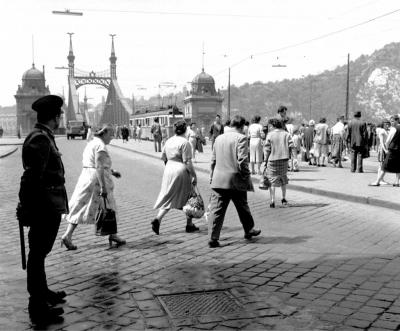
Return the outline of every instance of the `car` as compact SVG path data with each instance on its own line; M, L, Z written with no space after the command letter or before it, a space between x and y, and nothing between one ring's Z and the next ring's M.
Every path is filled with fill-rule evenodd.
M85 121L78 121L74 120L68 122L67 131L67 139L73 139L78 136L82 138L83 140L87 138L88 127Z

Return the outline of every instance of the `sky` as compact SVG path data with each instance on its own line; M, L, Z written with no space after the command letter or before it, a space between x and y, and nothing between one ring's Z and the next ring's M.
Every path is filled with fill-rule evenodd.
M216 88L226 88L228 83L228 68L231 67L231 84L239 86L245 83L277 81L315 74L346 64L348 52L353 60L363 54L369 54L391 42L399 42L400 18L400 2L396 0L161 0L1 0L0 23L1 62L4 75L0 83L0 106L15 105L15 94L24 72L31 68L33 60L38 70L45 66L46 80L52 94L67 94L67 70L55 68L66 66L70 39L66 32L74 32L72 39L75 58L75 68L87 71L102 71L108 69L111 49L111 34L115 34L115 46L118 82L125 97L147 97L158 94L164 95L190 87L190 82L201 71L203 63L205 71L213 76L216 82ZM89 102L97 104L108 91L100 87L88 86L86 92ZM53 15L52 10L66 10L83 12L83 16ZM176 87L159 87L162 82L172 82ZM81 99L85 93L82 86L78 91ZM277 63L287 67L274 67Z

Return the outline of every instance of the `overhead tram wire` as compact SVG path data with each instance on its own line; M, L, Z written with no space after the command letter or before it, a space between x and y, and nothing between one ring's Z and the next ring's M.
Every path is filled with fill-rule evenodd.
M184 12L162 11L157 11L135 10L126 10L104 9L91 9L79 8L73 10L77 10L87 12L122 13L129 13L151 15L167 15L190 16L198 16L219 17L223 17L246 18L250 18L273 19L299 19L299 16L292 16L260 15L256 15L236 14L214 13ZM307 20L313 17L309 17L303 16L302 19Z
M350 30L377 20L394 14L400 12L400 8L395 10L394 10L356 24L334 31L318 36L317 37L300 42L292 44L279 48L267 51L252 54L247 56L241 60L229 66L229 68L235 67L248 60L252 59L257 56L261 56L293 48L297 47L323 39L331 36L337 34ZM215 77L227 71L228 67L214 74Z

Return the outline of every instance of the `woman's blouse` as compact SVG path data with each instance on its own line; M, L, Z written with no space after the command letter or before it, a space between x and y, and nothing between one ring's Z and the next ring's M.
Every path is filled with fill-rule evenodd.
M195 139L196 139L196 132L190 128L188 128L186 134L186 136L188 140Z
M84 150L83 154L82 163L84 168L96 168L96 159L97 153L101 152L105 152L107 157L102 159L104 159L102 166L105 168L111 168L111 160L109 156L108 151L105 144L100 138L96 137L94 137L87 145Z
M165 161L175 161L184 163L192 159L192 151L191 146L187 139L183 136L176 136L176 135L167 140L162 151L161 159Z
M315 133L314 142L324 145L327 144L327 137L328 125L325 123L318 123L315 127Z
M261 138L263 133L263 127L261 124L257 123L254 123L250 125L248 129L248 134L250 138Z
M289 159L290 155L289 148L293 148L293 142L290 134L282 129L275 129L268 133L266 140L265 147L265 151L270 153L268 160L271 161L286 159Z

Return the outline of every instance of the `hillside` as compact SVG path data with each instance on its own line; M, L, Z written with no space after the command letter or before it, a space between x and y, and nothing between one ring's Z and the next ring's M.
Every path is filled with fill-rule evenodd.
M326 117L329 122L334 122L337 116L345 114L346 82L347 68L345 64L331 71L326 71L318 75L310 76L300 79L285 80L278 82L258 82L231 87L231 104L232 114L239 112L243 114L248 118L257 113L263 116L271 116L275 114L277 107L281 104L287 105L292 117L295 117L298 121L312 118L318 121L320 117ZM349 107L349 118L354 111L362 111L365 119L373 121L378 121L392 114L400 112L400 43L392 43L368 56L363 55L350 63L350 84ZM227 91L224 89L223 93L225 97L224 106L227 107ZM310 91L311 93L311 117L310 114Z

